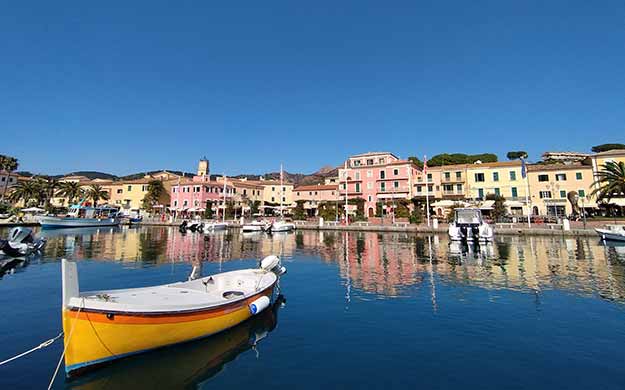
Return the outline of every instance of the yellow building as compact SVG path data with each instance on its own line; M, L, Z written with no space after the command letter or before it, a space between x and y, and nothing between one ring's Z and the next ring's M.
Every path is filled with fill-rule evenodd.
M148 192L149 183L154 180L158 180L151 176L147 176L142 179L114 182L106 186L110 188L110 197L108 201L109 204L120 207L123 210L137 210L143 208L143 200ZM178 182L178 177L167 180L162 180L164 190L158 202L159 206L168 207L170 203L170 197L171 187Z
M292 207L293 203L294 203L293 190L294 187L292 183L283 182L281 187L280 181L268 180L262 180L258 183L263 187L263 203L265 204L269 203L274 204L278 204L282 203L284 207Z
M526 193L526 181L522 178L521 165L521 161L508 161L506 162L480 163L468 164L466 167L466 189L465 196L467 199L482 200L489 194L501 195L507 200L524 201Z
M530 188L532 211L534 215L566 216L573 213L573 207L568 198L568 193L572 191L579 195L578 208L597 208L596 200L590 196L594 179L592 165L578 164L542 164L528 165L528 176Z

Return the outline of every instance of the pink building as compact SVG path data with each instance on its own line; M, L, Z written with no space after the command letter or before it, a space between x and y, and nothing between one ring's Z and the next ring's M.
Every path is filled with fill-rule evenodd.
M208 160L204 159L199 161L198 174L191 179L183 179L179 183L172 185L170 195L171 199L170 210L180 213L203 212L206 207L207 201L212 202L212 208L217 212L224 209L224 186L223 181L211 181L208 166ZM225 194L225 198L229 199L234 196L235 190L233 186L226 181Z
M375 214L377 201L385 202L395 199L410 199L414 196L413 192L417 177L421 174L421 170L414 164L407 160L401 160L390 152L372 152L349 157L345 164L344 168L339 169L339 195L344 201L346 192L349 199L356 198L365 198L365 215L372 218Z

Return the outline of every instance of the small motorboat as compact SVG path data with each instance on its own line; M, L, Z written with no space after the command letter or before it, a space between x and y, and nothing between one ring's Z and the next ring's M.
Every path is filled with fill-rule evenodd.
M263 221L259 220L256 220L249 223L242 225L242 232L260 232L265 231L270 227L270 223Z
M267 231L271 233L280 232L289 232L295 230L295 225L294 223L283 220L279 220L279 221L272 222L267 229Z
M66 217L46 216L38 216L37 218L42 228L59 228L82 227L91 227L116 226L120 224L120 220L117 209L112 207L89 207L78 205L72 205Z
M10 232L7 240L0 240L0 252L9 257L26 257L40 252L45 246L47 242L45 238L36 238L31 228L23 227L14 227Z
M208 222L204 222L200 230L204 233L209 233L217 231L222 231L227 229L229 223L225 222L209 221Z
M258 268L226 272L182 282L150 287L88 292L80 292L76 262L62 259L62 318L64 334L66 372L68 376L75 376L87 369L112 360L166 346L206 337L231 328L270 307L279 279L287 271L277 256L269 256L261 261Z
M492 227L483 220L480 209L476 208L456 208L454 211L454 221L449 224L448 232L449 236L452 241L492 241L494 238L494 231Z
M602 240L625 241L625 225L612 224L614 225L606 225L605 229L596 228L595 231L598 233Z

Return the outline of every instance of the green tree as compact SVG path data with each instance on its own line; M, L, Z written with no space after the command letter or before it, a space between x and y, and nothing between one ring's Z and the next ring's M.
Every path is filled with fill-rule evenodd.
M305 220L307 216L306 211L304 208L304 203L307 201L303 200L300 200L296 201L296 207L294 208L293 215L293 219L298 220Z
M425 217L424 218L425 210L425 203L422 199L413 198L411 199L413 206L413 207L412 211L410 215L410 223L417 224L418 224L422 223Z
M319 202L318 205L318 215L326 221L335 221L337 214L336 202ZM339 210L339 217L341 213Z
M225 215L227 220L228 219L232 219L234 218L235 210L235 204L233 200L232 199L228 199L226 202Z
M351 205L355 205L356 207L356 211L354 219L356 221L360 221L365 220L365 216L364 209L365 199L361 198L354 198L348 200L348 204Z
M444 165L465 164L470 164L474 163L478 160L485 163L492 162L497 162L498 160L497 155L490 153L485 153L481 154L469 155L461 153L455 153L451 154L443 153L444 154L439 154L432 157L427 161L427 166L440 166Z
M507 153L506 156L509 160L514 160L522 158L527 158L528 156L527 152L523 151L511 151Z
M209 200L207 200L205 205L204 216L205 219L212 219L213 217L213 209L212 211L213 202Z
M395 217L398 218L409 218L410 216L410 211L409 207L410 201L406 199L399 199L395 201ZM392 202L388 203L392 205Z
M256 200L251 203L250 210L251 214L254 215L259 213L261 202L257 200Z
M496 221L500 221L502 217L506 216L506 209L504 204L505 200L503 196L490 193L485 195L485 199L494 201L492 213L492 218Z
M109 195L108 191L104 190L102 186L97 184L92 184L87 191L87 195L86 193L87 198L92 200L93 202L93 207L97 207L97 204L99 200L107 200L109 199Z
M376 201L376 206L375 217L377 217L379 218L383 216L383 203L379 201L377 203Z
M8 187L10 176L11 178L11 173L15 171L19 167L19 163L17 158L9 156L4 155L0 155L0 170L7 172L7 177L5 181L1 199L3 200L5 196Z
M598 153L610 150L621 149L625 149L625 144L615 143L607 143L609 144L605 144L597 145L592 147L592 152Z
M625 196L625 163L609 161L600 166L600 171L596 173L593 185L596 188L591 192L591 196L596 195L598 200L605 200L610 201L611 198L616 197L621 197Z
M58 196L64 197L68 199L68 205L74 204L74 202L84 196L84 192L81 187L80 183L76 182L61 182L59 185L59 189L57 193L57 197Z
M147 191L142 201L142 208L146 210L151 210L155 205L159 204L162 197L166 192L162 180L152 179L148 183Z
M420 168L423 168L423 163L419 158L412 156L407 159L416 165Z

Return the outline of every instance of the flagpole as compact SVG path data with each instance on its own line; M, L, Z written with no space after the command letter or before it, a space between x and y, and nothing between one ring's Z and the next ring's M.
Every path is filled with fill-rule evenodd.
M348 203L348 180L347 165L347 161L345 161L345 170L344 174L345 178L345 225L348 226L348 209L347 211Z
M531 228L531 209L529 197L529 178L527 172L527 168L524 159L521 159L522 163L522 177L523 175L525 179L526 189L526 193L525 195L526 199L526 203L528 210L527 216L528 218L527 223L528 221L528 228Z
M428 156L424 155L424 168L423 172L425 181L426 201L426 210L427 226L430 227L430 220L429 199L429 187L427 175L427 157Z

